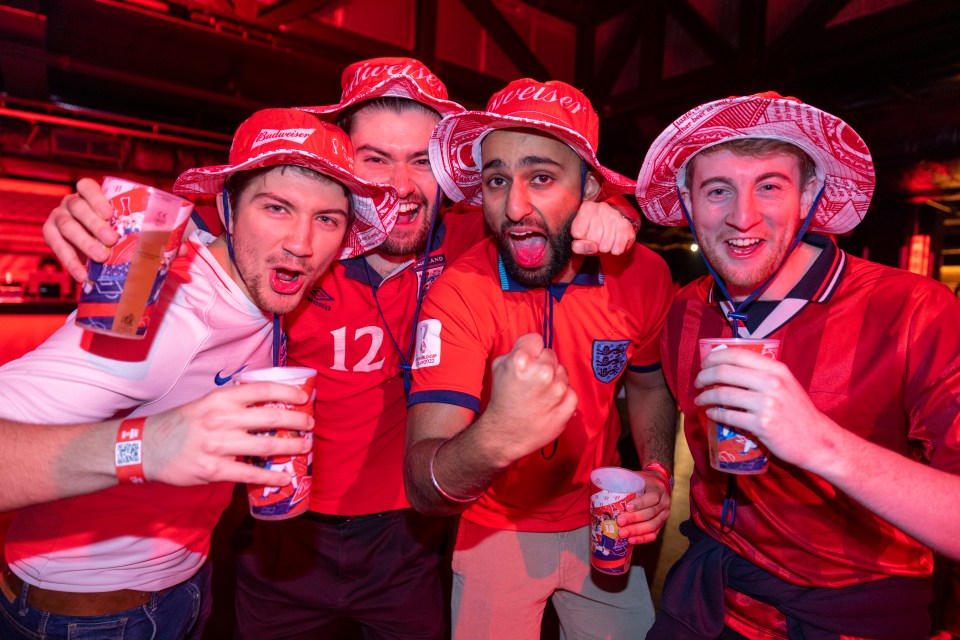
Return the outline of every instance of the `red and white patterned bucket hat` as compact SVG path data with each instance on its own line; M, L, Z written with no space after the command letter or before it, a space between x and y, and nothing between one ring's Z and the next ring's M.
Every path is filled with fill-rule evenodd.
M341 77L342 95L339 104L299 108L322 116L325 120L334 121L342 111L361 102L384 97L395 97L406 98L433 108L442 116L464 112L465 108L459 104L449 100L446 86L421 62L411 58L385 57L360 61L347 66Z
M346 237L340 259L358 255L381 244L392 229L398 214L399 196L392 186L367 182L354 174L353 148L349 138L343 130L301 110L276 108L258 111L240 125L235 134L229 155L229 164L190 169L180 175L174 185L173 192L200 205L208 205L222 190L227 177L235 172L280 165L294 165L307 168L330 177L344 186L351 193L353 220Z
M540 82L527 78L514 81L492 96L485 111L471 111L449 116L440 121L432 134L429 146L430 161L440 185L451 199L479 206L482 202L480 149L483 138L494 129L517 128L535 129L550 134L566 144L600 174L602 191L605 197L632 192L635 187L634 181L600 165L596 153L598 143L599 119L587 97L572 86L559 81Z
M661 225L676 226L687 224L680 205L678 188L683 187L688 161L699 151L733 139L754 138L776 139L796 145L810 156L816 166L816 176L824 192L810 225L810 230L838 234L852 230L866 215L875 186L875 170L869 150L858 134L841 119L790 97L783 97L773 91L749 96L728 98L701 105L687 112L665 129L649 148L638 177L636 195L641 208L648 219Z

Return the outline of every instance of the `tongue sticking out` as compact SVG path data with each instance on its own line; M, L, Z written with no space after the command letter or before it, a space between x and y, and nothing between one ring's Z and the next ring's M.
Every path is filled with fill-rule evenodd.
M303 280L298 272L289 271L284 269L276 269L271 271L271 286L276 293L290 295L297 293L303 285Z
M512 245L515 259L519 266L526 268L535 268L540 266L543 260L547 244L546 239L543 235L529 234L522 236L516 236L512 238Z

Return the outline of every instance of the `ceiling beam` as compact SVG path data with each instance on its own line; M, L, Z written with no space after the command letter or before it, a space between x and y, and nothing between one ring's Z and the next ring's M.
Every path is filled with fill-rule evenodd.
M849 4L850 0L812 0L805 9L791 23L774 42L770 43L767 48L768 56L774 58L778 58L795 55L797 50L808 50L819 41L828 22Z
M544 81L550 79L551 75L540 61L530 49L527 44L503 15L494 5L491 0L461 0L465 7L478 21L484 29L523 75Z
M612 90L629 60L638 40L638 33L642 33L640 40L646 38L651 32L649 24L656 22L656 18L651 16L651 10L662 16L662 11L655 9L656 5L646 6L636 2L621 19L619 28L607 53L599 65L599 73L592 87L592 99L596 105L605 105L609 100Z
M309 15L341 3L344 0L280 0L274 4L260 9L258 20L266 25L277 27L308 18Z
M416 14L416 19L414 53L416 58L425 64L428 68L432 69L436 59L437 20L438 0L416 0L415 8Z
M698 11L689 4L688 0L657 0L657 4L669 13L688 34L692 36L700 47L712 58L716 61L722 61L732 58L734 51L730 43L717 33L714 29L702 16Z

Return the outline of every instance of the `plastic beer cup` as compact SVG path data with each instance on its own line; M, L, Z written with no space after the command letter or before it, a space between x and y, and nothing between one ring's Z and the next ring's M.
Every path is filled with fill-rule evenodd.
M768 467L768 459L764 448L750 436L725 425L719 424L707 418L706 423L710 463L713 468L727 473L740 474L758 474L766 472ZM715 339L699 339L699 346L701 361L714 350L730 348L747 349L774 359L779 359L780 343L779 339L760 339L719 338Z
M155 188L113 177L103 179L102 191L114 208L111 224L120 237L105 263L88 262L88 280L82 285L75 323L84 329L120 337L139 339L144 337L172 260L176 257L181 239L193 208L188 201Z
M305 512L308 507L312 478L313 448L308 453L290 456L275 456L264 458L249 458L250 462L271 471L281 471L292 474L292 483L282 487L248 484L247 491L251 517L264 520L276 520L292 518ZM315 386L316 369L302 367L272 367L242 372L235 377L238 384L269 381L299 386L309 395L309 400L303 405L290 405L266 402L266 406L277 406L314 416ZM312 444L312 433L287 430L268 430L260 433L265 436L280 437L307 437Z

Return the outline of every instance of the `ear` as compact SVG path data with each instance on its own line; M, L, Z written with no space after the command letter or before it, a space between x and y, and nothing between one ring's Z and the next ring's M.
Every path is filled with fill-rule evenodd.
M216 195L216 205L221 223L224 224L224 208L223 195L222 191ZM230 211L229 229L225 224L226 231L232 235L235 218L234 212Z
M692 204L692 200L691 195L689 190L685 188L681 188L679 192L682 202L687 211L692 218L693 215Z
M594 201L599 197L601 189L600 187L600 183L594 171L588 171L585 179L584 192L584 201Z
M804 186L801 192L800 197L801 220L805 219L810 212L810 209L815 199L818 189L818 180L814 175Z

